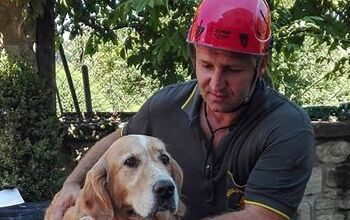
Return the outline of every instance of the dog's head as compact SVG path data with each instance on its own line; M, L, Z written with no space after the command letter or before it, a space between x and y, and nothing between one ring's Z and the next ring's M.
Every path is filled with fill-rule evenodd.
M179 192L181 188L183 176L179 166L166 150L163 142L156 138L142 135L129 135L121 138L114 142L108 150L88 173L83 192L86 198L87 204L97 201L100 205L95 205L97 210L103 210L111 215L129 218L153 218L158 212L169 211L172 213L181 215L183 214L181 202L179 198Z

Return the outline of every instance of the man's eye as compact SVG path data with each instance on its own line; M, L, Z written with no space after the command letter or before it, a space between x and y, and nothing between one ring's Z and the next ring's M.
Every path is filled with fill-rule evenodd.
M225 73L234 75L242 73L242 70L240 69L229 69L225 71Z
M135 168L139 165L139 161L136 157L132 156L125 160L124 165L129 166L127 167Z
M206 64L201 65L203 66L203 68L207 69L211 69L212 67L213 66Z
M243 70L239 68L228 68L227 70L230 72L237 73L241 72Z
M208 69L212 68L212 65L209 63L205 62L201 62L201 66L204 68Z
M164 165L168 165L170 161L170 159L167 155L163 154L160 156L160 159Z

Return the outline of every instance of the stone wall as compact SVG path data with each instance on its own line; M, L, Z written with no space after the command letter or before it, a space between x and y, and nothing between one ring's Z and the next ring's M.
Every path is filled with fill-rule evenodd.
M315 162L312 175L306 189L303 200L299 207L297 220L350 220L350 122L339 122L335 123L325 122L314 122L315 133L316 137L315 156Z

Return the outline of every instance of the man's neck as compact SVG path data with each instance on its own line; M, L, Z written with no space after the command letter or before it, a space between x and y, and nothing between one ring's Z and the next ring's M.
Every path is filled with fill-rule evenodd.
M218 146L223 137L227 135L229 131L229 128L233 126L237 121L241 114L242 110L242 109L239 110L235 112L231 112L227 113L223 112L216 112L212 111L204 102L201 104L200 111L200 126L203 131L209 140L212 140L212 143L214 147Z
M225 127L234 125L236 123L240 116L242 111L242 109L240 109L234 112L216 112L211 110L209 106L207 106L207 115L208 119L213 127L213 129L217 128L218 127ZM204 107L205 103L204 103L202 107Z

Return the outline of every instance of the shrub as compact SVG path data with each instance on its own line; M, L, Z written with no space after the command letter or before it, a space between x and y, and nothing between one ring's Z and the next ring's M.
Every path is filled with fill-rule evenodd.
M57 118L52 116L48 106L49 100L41 88L41 85L37 75L32 68L23 63L16 63L11 61L1 52L0 57L0 150L0 189L9 186L14 186L19 189L25 201L39 201L50 199L54 193L62 183L62 175L59 166L59 160L58 156L62 141L59 131L58 121Z

